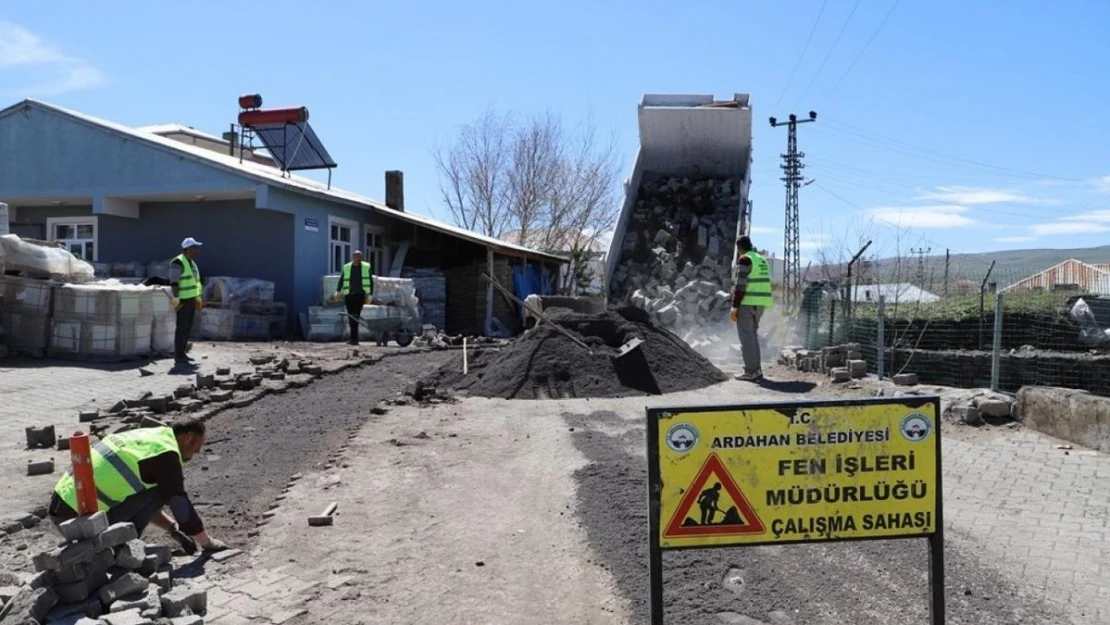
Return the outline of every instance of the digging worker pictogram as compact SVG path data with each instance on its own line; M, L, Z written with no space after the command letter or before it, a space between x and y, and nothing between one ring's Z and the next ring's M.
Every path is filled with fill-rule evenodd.
M171 261L170 270L170 280L172 287L176 312L176 321L174 345L175 366L191 366L194 360L187 355L188 338L197 313L202 307L202 289L201 276L195 260L199 254L202 243L189 236L181 244L182 252Z
M372 264L368 261L364 261L361 250L355 250L352 255L352 260L343 266L335 298L343 297L345 302L351 337L349 343L353 345L359 345L359 321L363 306L373 303L373 285Z
M739 258L730 319L736 324L743 357L744 373L736 375L737 379L751 381L763 378L761 367L761 353L758 334L760 320L765 310L773 306L770 266L763 256L754 251L750 238L745 235L739 237L736 242Z
M131 522L141 537L149 522L167 530L189 555L195 552L198 544L206 551L218 551L228 548L220 541L209 537L185 490L183 467L205 444L206 428L201 420L189 420L176 423L171 427L141 428L107 436L92 445L91 453L92 469L98 501L98 511L105 512L110 523ZM48 509L51 520L56 524L77 517L77 491L72 472L68 470L56 484ZM163 509L166 505L171 509L172 518Z
M711 524L716 512L719 512L719 502L722 485L719 482L710 488L703 490L698 499L698 503L701 510L701 525L707 525Z

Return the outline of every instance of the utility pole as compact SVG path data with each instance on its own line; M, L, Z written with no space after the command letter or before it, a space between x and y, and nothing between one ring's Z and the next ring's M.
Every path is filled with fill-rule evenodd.
M917 248L915 249L911 249L911 254L917 254L919 258L918 261L918 281L920 288L924 289L925 283L924 256L931 252L931 248Z
M805 167L802 160L806 154L797 151L797 124L816 121L817 113L810 110L808 119L798 119L796 115L791 113L786 124L780 124L774 116L769 118L771 126L788 125L788 137L787 152L782 154L783 163L780 167L784 173L783 179L786 189L785 212L784 261L783 291L785 304L788 308L799 302L801 294L799 209L798 191L802 184L801 170Z
M948 297L949 293L949 278L950 256L950 250L946 249L945 259L944 282L944 289L943 291L944 297Z

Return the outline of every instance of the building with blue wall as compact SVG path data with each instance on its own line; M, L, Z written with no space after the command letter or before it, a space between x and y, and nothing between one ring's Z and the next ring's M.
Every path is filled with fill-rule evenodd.
M24 237L57 241L92 263L165 261L179 252L180 240L192 236L205 243L199 263L203 275L258 278L275 283L275 299L288 305L293 329L300 314L321 300L321 276L336 272L359 247L374 263L376 275L396 274L400 267L441 269L447 276L448 332L484 333L492 316L513 328L516 311L479 278L483 271L511 277L514 265L558 275L563 258L478 234L403 210L403 200L387 204L283 172L264 154L237 154L228 141L180 126L132 128L33 100L25 100L0 111L0 201L9 204L10 231Z

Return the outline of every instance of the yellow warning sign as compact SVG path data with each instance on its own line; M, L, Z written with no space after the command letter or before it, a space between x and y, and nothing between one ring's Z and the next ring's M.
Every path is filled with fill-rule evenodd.
M659 511L654 530L662 548L763 544L930 535L936 531L940 502L938 404L935 398L903 398L690 408L648 409L652 493L658 493Z

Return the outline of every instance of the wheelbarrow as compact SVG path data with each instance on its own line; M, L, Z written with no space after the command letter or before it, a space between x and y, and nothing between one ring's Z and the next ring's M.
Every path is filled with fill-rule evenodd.
M421 329L418 320L411 316L389 317L366 319L345 313L348 318L357 322L371 333L377 345L384 346L391 340L395 341L399 347L406 347L410 345Z

